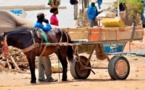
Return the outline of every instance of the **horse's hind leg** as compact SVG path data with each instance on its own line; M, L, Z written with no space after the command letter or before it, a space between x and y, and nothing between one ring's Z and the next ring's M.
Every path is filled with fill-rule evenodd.
M67 64L68 64L66 59L66 55L63 51L63 53L58 50L56 53L58 57L58 59L59 59L61 63L63 68L62 81L67 81Z

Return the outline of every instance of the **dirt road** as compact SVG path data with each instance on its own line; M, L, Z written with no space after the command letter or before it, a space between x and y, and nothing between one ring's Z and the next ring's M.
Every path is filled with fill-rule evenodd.
M0 90L144 90L145 86L145 57L133 56L124 56L129 60L130 64L130 73L127 79L125 80L111 80L110 75L109 77L108 70L106 69L95 69L94 71L96 74L91 73L87 80L74 80L69 71L68 72L68 81L66 82L62 82L60 81L51 83L45 82L41 83L37 82L37 84L30 84L30 74L28 69L28 71L24 73L10 72L4 72L0 73ZM108 65L108 61L106 60L100 61L102 60L96 60L95 55L92 58L93 65L100 66L106 66ZM53 73L53 77L57 79L59 79L59 74L57 73ZM36 74L38 77L38 71L36 68ZM60 74L60 78L61 80L61 75L63 74Z

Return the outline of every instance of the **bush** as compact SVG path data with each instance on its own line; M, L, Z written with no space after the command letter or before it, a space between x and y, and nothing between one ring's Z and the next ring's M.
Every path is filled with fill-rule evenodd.
M127 15L126 13L126 20L125 18L124 23L128 26L132 25L134 22L138 25L141 25L141 17L143 6L142 2L141 1L143 0L120 0L120 3L125 3L126 5L127 10L126 8ZM115 6L117 9L117 2L115 2Z
M138 25L142 24L141 23L141 19L142 9L142 7L143 9L142 4L126 4L127 10L127 14L125 24L130 26L130 24L131 26L133 22L134 24L134 22Z

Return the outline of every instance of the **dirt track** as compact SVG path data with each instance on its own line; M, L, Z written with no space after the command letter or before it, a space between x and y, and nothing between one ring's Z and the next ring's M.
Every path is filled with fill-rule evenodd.
M30 84L30 78L29 69L27 73L6 72L4 72L0 73L0 90L49 90L47 89L52 90L81 90L79 89L86 90L144 90L145 86L145 57L133 56L124 56L129 60L130 64L130 73L127 79L125 80L115 80L117 81L111 80L111 79L108 73L108 70L106 69L96 69L94 70L96 74L91 73L91 75L85 80L74 80L69 71L68 72L68 82L62 82L60 81L52 83L44 82L46 83L41 83L37 82L37 84ZM100 66L106 66L108 65L108 61L107 60L99 61L101 60L96 60L95 55L93 55L92 60L95 60L93 65ZM54 73L53 76L54 78L59 79L59 75L58 73ZM37 72L38 71L36 68L36 74ZM61 79L61 75L60 73L60 77ZM38 75L38 74L35 75L39 76Z

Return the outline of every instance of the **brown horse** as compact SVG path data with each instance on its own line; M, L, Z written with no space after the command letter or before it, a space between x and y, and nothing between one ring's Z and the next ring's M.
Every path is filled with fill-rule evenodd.
M30 68L31 74L31 83L36 83L35 68L35 56L40 56L42 53L42 56L47 56L55 52L62 65L63 69L62 81L67 81L67 56L70 63L73 59L73 51L72 46L46 46L43 44L42 46L42 41L44 41L44 39L43 38L39 38L37 33L38 29L33 29L35 30L17 30L4 33L4 34L3 38L7 38L3 41L8 43L7 44L7 45L13 46L18 48L24 50L24 54L25 54L28 60ZM60 29L55 29L51 31L47 34L48 41L51 43L67 42L70 43L71 41L70 36L64 31Z

